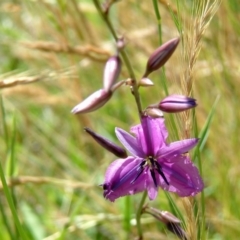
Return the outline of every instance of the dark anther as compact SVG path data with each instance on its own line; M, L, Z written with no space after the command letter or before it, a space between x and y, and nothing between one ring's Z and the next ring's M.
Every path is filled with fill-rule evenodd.
M155 165L157 169L157 171L163 179L168 186L169 184L169 183L164 174L160 165L157 161L155 161Z
M133 184L138 178L142 173L144 169L144 164L145 166L146 161L143 161L139 166L137 169L137 173L138 171L137 176L129 183Z
M107 190L109 186L107 185L109 184L102 184L103 190Z
M154 182L155 187L157 188L158 184L157 186L157 182L155 174L154 169L150 169L150 171L152 178Z

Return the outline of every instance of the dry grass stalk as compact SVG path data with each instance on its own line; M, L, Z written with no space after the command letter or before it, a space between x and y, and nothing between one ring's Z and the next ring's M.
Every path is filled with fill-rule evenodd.
M38 41L34 42L23 42L22 44L27 47L33 49L49 52L62 53L74 54L84 56L96 61L105 61L111 56L110 52L94 46L88 45L81 47L79 46L73 47L67 44L60 44L55 42L41 41Z
M187 231L188 239L191 240L197 240L197 225L196 220L194 215L193 206L193 199L189 197L190 198L184 198L182 199L182 203L186 213L187 219L186 223L188 223L187 226Z
M195 64L198 56L201 49L201 40L204 34L204 33L212 19L218 8L220 0L214 0L211 4L209 0L204 1L195 1L194 5L196 5L196 16L192 16L192 21L189 22L190 26L186 25L183 36L183 55L184 61L187 65L186 69L183 75L181 83L182 83L182 89L187 96L191 95L194 78L193 79L193 74Z
M206 0L202 1L195 1L193 5L194 11L192 15L192 20L185 24L183 38L183 50L182 54L185 66L186 64L185 70L181 78L181 89L183 94L187 96L191 96L194 82L194 69L199 53L201 49L201 41L204 34L207 28L218 8L220 0L214 0L211 4L211 0ZM192 123L190 117L191 111L187 111L181 114L182 123L185 123L184 130L184 138L187 138L191 137L191 133Z
M214 0L213 2L209 0L199 1L195 0L193 4L192 21L189 21L185 26L183 37L183 52L182 54L184 62L186 65L185 70L181 79L181 89L184 95L191 96L194 82L194 69L199 53L201 49L201 41L203 36L219 5L220 0ZM186 213L187 219L187 232L190 240L194 240L197 239L197 228L196 221L194 215L194 209L193 202L190 197L182 200L183 205ZM182 123L183 123L184 129L182 136L183 139L191 137L191 130L193 125L191 115L190 116L191 111L187 111L179 115Z
M60 185L65 187L74 188L88 189L96 186L89 184L81 182L76 181L66 180L49 177L45 177L25 176L18 176L20 177L16 177L8 179L7 182L8 187L13 187L21 185L30 184L28 183L35 184L53 184ZM0 186L0 191L3 190L3 187L1 183Z
M178 14L178 12L176 8L177 7L175 7L168 2L170 1L162 0L158 0L160 4L161 4L168 9L170 9L172 13L173 11L174 14Z
M0 78L0 89L3 88L7 88L12 87L23 84L28 84L38 81L42 80L45 77L40 75L41 76L32 76L16 77L12 77L1 80Z

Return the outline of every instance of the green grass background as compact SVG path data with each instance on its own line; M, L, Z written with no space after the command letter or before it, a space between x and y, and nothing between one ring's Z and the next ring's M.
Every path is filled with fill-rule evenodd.
M0 85L1 102L0 147L1 178L2 182L0 192L0 231L1 239L49 239L134 239L137 235L135 215L141 195L122 198L112 203L103 198L101 189L98 185L103 182L106 168L116 157L100 148L82 129L88 126L118 144L114 131L115 125L126 130L139 122L135 103L128 87L124 86L114 94L110 101L102 108L95 112L84 115L74 116L70 112L75 105L102 86L103 67L108 56L115 54L115 40L91 0L67 0L37 1L1 0L0 5ZM195 110L197 125L191 122L190 137L197 136L202 132L203 140L198 153L190 152L197 164L200 156L203 179L206 186L201 200L201 193L196 198L196 205L200 210L205 207L205 223L204 234L197 235L197 239L230 240L240 238L240 166L239 162L240 130L240 113L239 109L240 83L240 9L238 0L221 1L221 3L201 38L201 48L195 64L192 77L193 87L192 95L197 98L198 106ZM159 44L180 35L179 30L190 36L195 26L193 24L198 15L196 1L206 5L206 1L170 0L168 6L165 1L122 0L112 6L109 13L109 17L118 35L126 38L126 51L137 79L141 79L148 57ZM187 51L180 42L175 54L167 63L163 71L159 70L149 76L156 85L151 88L140 88L143 106L157 102L165 96L163 84L165 80L169 93L180 93L183 83L182 78L187 66L183 59L183 51ZM145 213L142 218L142 226L145 239L178 239L173 234L167 231L165 225ZM159 209L171 211L168 200L161 189L157 199L149 204ZM181 199L170 194L185 219L186 215ZM178 133L179 137L184 136L184 122L177 118ZM169 140L177 140L175 129L169 124ZM130 76L124 64L120 79L125 79ZM153 2L157 3L161 18L161 23L156 16ZM43 42L52 43L49 48L44 50L39 47ZM70 52L70 47L82 49L77 53Z

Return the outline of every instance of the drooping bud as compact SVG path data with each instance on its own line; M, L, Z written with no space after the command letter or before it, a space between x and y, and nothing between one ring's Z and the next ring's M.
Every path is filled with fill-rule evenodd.
M108 151L112 153L116 156L122 158L126 158L127 156L126 150L120 147L114 143L107 139L103 137L98 134L97 134L90 129L88 128L84 128L85 131L98 143L104 148L108 150Z
M171 56L175 50L180 40L179 38L175 38L165 43L155 50L151 55L148 60L145 72L143 76L143 77L147 77L150 73L158 69L164 65Z
M155 218L164 223L169 231L170 231L181 239L183 240L187 240L187 235L185 231L182 228L180 224L181 222L179 219L169 212L167 211L161 211L155 208L149 207L145 207L144 212L148 213L155 217Z
M144 78L140 79L140 81L138 82L138 86L145 87L153 86L155 84L148 78Z
M96 110L103 106L111 97L112 96L112 92L109 92L103 89L101 89L93 93L88 97L76 106L73 108L71 112L74 114L81 114L91 112Z
M196 99L195 99L181 95L169 95L161 101L158 108L164 112L173 113L175 113L183 111L193 108L197 106Z
M103 85L105 90L108 91L110 90L113 85L116 81L119 76L121 69L121 59L118 57L120 56L113 56L109 58L105 66L103 78Z

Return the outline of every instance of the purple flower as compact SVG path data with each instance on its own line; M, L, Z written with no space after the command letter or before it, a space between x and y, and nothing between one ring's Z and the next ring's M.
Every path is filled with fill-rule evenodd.
M143 76L144 78L146 77L152 72L158 69L164 65L168 60L171 56L175 50L180 40L179 38L174 38L165 43L156 49L151 55L148 60L145 72Z
M81 114L91 112L96 110L105 105L107 101L111 98L112 94L112 92L111 91L107 91L103 89L99 89L99 90L93 93L84 100L74 107L71 112L75 114Z
M104 72L103 81L104 88L107 92L110 91L111 87L113 86L117 79L120 74L121 68L121 59L118 57L120 56L113 56L109 58L105 66Z
M103 185L104 193L104 197L112 201L122 196L135 194L139 192L147 190L150 201L151 200L155 199L158 191L158 186L168 191L177 193L180 197L189 196L193 196L202 190L204 186L202 180L196 167L188 157L183 154L187 152L198 143L198 139L194 138L173 142L169 144L166 141L168 135L163 118L158 118L154 119L149 117L142 117L142 123L131 128L131 132L135 135L135 137L120 128L116 128L116 134L119 140L132 155L124 159L118 159L111 163L106 172L105 181Z
M191 98L186 96L181 95L177 95L173 94L175 95L170 95L166 97L161 101L159 105L159 109L165 112L171 113L175 113L180 112L193 108L197 106L196 99Z

